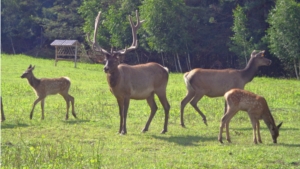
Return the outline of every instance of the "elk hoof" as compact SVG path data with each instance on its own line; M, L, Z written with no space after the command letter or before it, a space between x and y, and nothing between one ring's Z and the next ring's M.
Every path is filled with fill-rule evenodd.
M218 141L222 144L223 144L223 141L221 140Z
M204 124L207 126L208 126L206 119L203 119Z
M186 128L185 124L181 124L182 127L185 128Z
M148 131L148 129L144 128L142 131L142 133L144 133Z
M168 131L164 129L163 129L161 132L161 134L164 134Z
M128 133L124 131L123 131L119 134L122 135L126 135Z

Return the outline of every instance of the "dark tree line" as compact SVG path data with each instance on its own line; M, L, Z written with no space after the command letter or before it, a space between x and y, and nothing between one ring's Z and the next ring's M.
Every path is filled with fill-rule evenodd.
M46 51L50 51L49 57L53 57L54 49L48 45L55 39L78 39L88 50L89 46L86 35L93 32L95 18L98 12L102 10L101 22L97 36L99 44L106 49L112 48L123 48L131 45L131 31L127 15L135 15L135 10L139 10L140 18L146 20L138 32L139 48L125 56L125 62L133 64L154 61L168 66L171 71L184 72L196 67L209 68L240 68L245 66L253 49L268 51L266 56L273 60L271 67L262 69L261 75L299 77L300 65L300 56L299 52L300 38L299 24L300 20L298 13L300 8L298 1L292 0L184 0L56 0L52 1L14 0L3 0L1 15L1 51L7 53L27 53L42 57L46 56Z

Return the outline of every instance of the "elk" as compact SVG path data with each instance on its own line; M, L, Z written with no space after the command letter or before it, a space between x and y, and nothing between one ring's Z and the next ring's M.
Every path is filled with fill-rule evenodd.
M70 79L67 77L53 78L43 78L39 79L34 76L33 71L35 67L30 64L26 71L21 75L21 78L27 78L28 82L34 90L36 94L38 97L34 102L30 115L31 120L33 116L33 112L36 104L41 101L42 115L41 119L43 120L44 118L44 102L47 95L53 95L58 94L62 95L66 102L67 110L67 111L65 119L68 120L68 115L70 104L69 104L71 101L72 105L72 115L76 118L77 118L74 110L74 97L68 94L69 89L71 84Z
M277 127L276 125L267 103L264 97L255 94L245 90L239 89L232 89L225 93L224 97L227 104L227 108L226 112L221 121L220 129L218 139L222 144L222 136L223 128L226 127L226 138L228 142L232 142L229 135L229 123L232 118L239 110L246 111L250 118L252 124L253 130L253 140L255 144L257 144L256 131L258 136L258 142L262 143L260 133L260 125L259 120L262 118L269 129L273 140L273 143L277 143L277 138L279 135L279 129L282 125L282 121Z
M201 116L204 122L207 125L206 117L198 107L197 104L200 99L204 96L213 97L219 97L224 95L228 91L233 88L237 88L244 89L244 86L253 79L259 67L264 66L269 66L272 61L264 57L264 51L258 51L254 50L251 54L251 58L245 68L240 70L234 69L224 69L220 70L212 69L207 69L195 68L189 72L185 73L183 77L187 88L187 93L185 97L181 102L181 106L180 110L181 116L181 126L185 127L183 115L184 115L184 109L188 101Z
M154 94L157 95L164 109L165 115L164 127L161 133L167 132L167 128L169 113L170 106L166 96L166 88L168 80L168 69L156 63L150 63L134 65L120 64L119 61L119 56L124 55L128 52L133 50L137 48L138 44L137 37L137 31L143 21L140 21L137 10L136 12L136 17L137 21L136 25L133 24L131 16L129 16L129 19L132 30L133 41L131 46L127 48L121 50L108 52L104 49L100 47L96 40L99 19L100 19L101 12L99 12L95 20L94 38L92 43L89 39L92 44L93 50L100 52L104 54L106 59L106 63L104 67L104 70L107 75L107 81L109 85L110 90L115 97L117 101L119 107L120 123L119 134L123 135L127 134L126 123L127 115L130 99L141 100L146 99L149 106L151 110L150 116L142 132L148 131L149 126L157 110L158 109L154 99Z

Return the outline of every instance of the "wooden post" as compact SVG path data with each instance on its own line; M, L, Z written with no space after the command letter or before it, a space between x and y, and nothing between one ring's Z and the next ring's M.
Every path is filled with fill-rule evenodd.
M57 54L58 50L58 46L55 46L55 67L57 64L57 56L58 58Z
M77 56L77 51L78 47L77 49L77 44L76 42L75 48L75 52L74 65L75 69L76 68Z

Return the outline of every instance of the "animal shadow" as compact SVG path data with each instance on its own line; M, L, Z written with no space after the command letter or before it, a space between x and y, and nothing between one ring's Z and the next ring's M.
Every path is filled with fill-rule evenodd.
M2 122L1 125L1 129L10 129L18 127L27 127L30 125L23 123L13 123L15 124L10 123L6 123Z
M153 138L170 142L178 144L184 146L198 146L197 142L204 142L208 141L217 140L217 138L215 137L208 137L192 136L172 136L168 137L162 136L152 135Z

